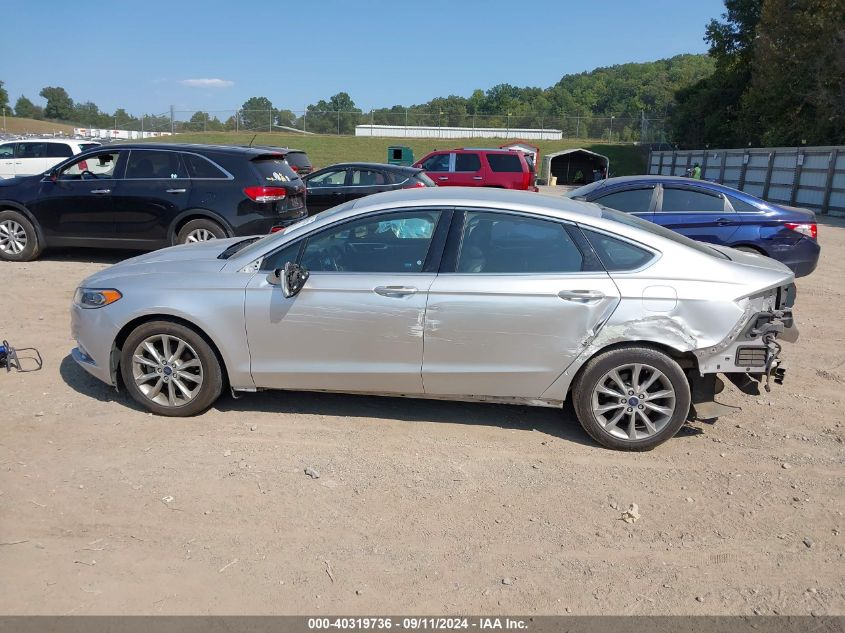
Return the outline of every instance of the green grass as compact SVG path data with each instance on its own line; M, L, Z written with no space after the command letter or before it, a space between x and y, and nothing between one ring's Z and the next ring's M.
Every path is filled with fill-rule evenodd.
M252 141L254 145L288 146L306 150L315 168L321 168L335 163L355 161L387 162L387 148L392 145L406 145L412 148L416 159L435 149L446 149L463 146L480 147L497 147L504 143L503 139L478 138L474 139L407 139L317 135L304 135L273 133L250 133L219 132L215 133L184 133L173 136L147 139L154 142L202 143L230 145L247 145ZM607 156L610 160L612 175L645 174L647 155L643 149L632 145L595 144L575 139L565 139L560 141L537 141L532 143L540 147L541 155L565 149L581 147Z
M48 120L39 120L14 117L7 114L5 120L5 131L10 134L54 134L60 132L69 135L73 135L73 126L71 125ZM2 128L2 119L0 119L0 128Z

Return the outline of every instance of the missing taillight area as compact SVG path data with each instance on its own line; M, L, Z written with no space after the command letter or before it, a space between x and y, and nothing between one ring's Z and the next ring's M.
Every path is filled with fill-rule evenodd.
M816 240L818 239L818 227L817 223L796 223L788 222L783 225L789 229Z
M259 203L265 203L281 201L285 199L287 195L286 189L279 187L257 186L248 187L243 190L245 195L252 200Z

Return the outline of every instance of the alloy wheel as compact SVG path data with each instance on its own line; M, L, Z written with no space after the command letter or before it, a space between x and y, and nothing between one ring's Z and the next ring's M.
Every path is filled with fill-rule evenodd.
M26 248L28 240L24 227L15 220L8 219L0 222L0 251L14 255L18 255Z
M675 410L676 394L671 382L667 376L657 369L647 364L633 363L619 366L609 371L597 382L592 394L592 410L597 420L607 433L621 439L630 440L641 440L659 433L670 421Z
M187 342L175 336L164 334L160 334L146 338L135 349L132 359L132 376L139 391L151 401L166 407L177 407L184 406L195 398L203 385L203 366L198 354Z
M207 229L203 228L199 228L192 231L186 236L185 243L192 243L208 241L212 240L217 239L213 233Z

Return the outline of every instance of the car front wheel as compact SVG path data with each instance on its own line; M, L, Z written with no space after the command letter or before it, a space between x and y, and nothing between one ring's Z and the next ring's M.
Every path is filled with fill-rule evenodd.
M122 347L120 366L123 383L134 400L158 415L185 417L194 415L208 409L220 395L223 387L222 368L216 354L207 341L195 331L181 324L165 321L155 321L141 324L128 337Z
M37 234L34 227L27 217L17 211L6 210L0 212L0 259L8 261L31 261L37 258L42 249L39 243Z
M630 346L616 349L597 355L586 364L573 386L573 404L579 421L590 436L604 446L618 450L639 451L650 450L674 436L686 420L690 409L690 387L684 372L675 360L662 352L651 348Z

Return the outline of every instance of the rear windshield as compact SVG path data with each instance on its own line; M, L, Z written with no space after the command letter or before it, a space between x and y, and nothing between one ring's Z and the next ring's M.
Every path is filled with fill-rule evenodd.
M251 161L262 180L271 183L290 182L299 178L299 177L285 160L277 156L259 157Z
M610 220L615 221L628 226L636 227L674 242L690 247L704 254L724 259L730 259L727 255L700 242L695 241L687 237L659 225L626 213L598 205L601 209L601 217Z
M494 172L513 172L522 173L522 166L518 156L515 154L487 154L487 159L491 169Z
M572 190L565 194L566 197L571 198L577 198L581 197L586 198L591 193L598 188L606 185L607 180L597 180L576 189Z
M289 152L286 156L287 162L292 166L300 168L310 168L312 165L306 153L304 152Z

